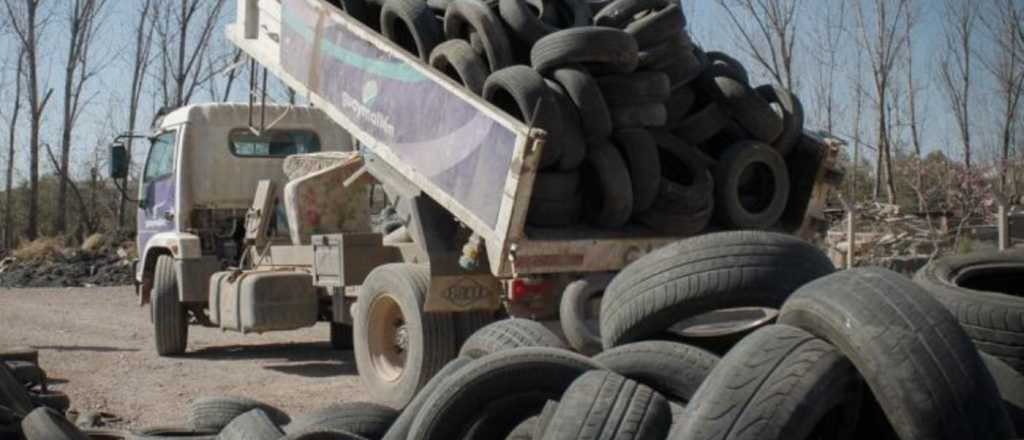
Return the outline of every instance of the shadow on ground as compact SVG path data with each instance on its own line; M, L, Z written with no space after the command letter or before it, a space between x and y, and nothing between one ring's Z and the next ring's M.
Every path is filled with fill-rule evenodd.
M139 352L138 348L107 347L105 346L86 346L64 345L50 345L46 346L33 346L33 348L41 351L45 350L64 351L80 351L103 352Z
M187 358L209 360L260 360L273 362L262 367L286 374L317 378L357 374L353 353L349 351L333 350L328 343L294 343L292 344L241 345L209 347L190 352L182 357Z

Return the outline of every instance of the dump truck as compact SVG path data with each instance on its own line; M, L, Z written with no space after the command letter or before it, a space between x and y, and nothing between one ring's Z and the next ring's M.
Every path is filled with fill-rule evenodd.
M565 228L536 227L527 222L534 185L548 138L546 131L512 117L325 0L237 0L237 20L226 28L227 38L252 60L252 86L271 74L308 101L312 107L291 111L250 101L246 116L235 119L227 130L263 140L289 123L306 117L322 142L352 152L286 183L273 171L254 168L240 161L232 168L201 157L227 148L220 133L192 152L179 140L175 178L181 194L173 211L149 203L166 188L144 182L141 187L139 293L152 303L157 348L176 355L184 352L189 322L249 333L289 330L329 319L336 347L353 346L359 374L375 399L401 408L438 369L457 354L458 346L472 333L501 314L557 323L561 291L573 281L590 274L612 274L654 249L687 237L632 226L612 229L582 225ZM832 169L837 149L821 136L804 132L789 159L792 194L775 229L810 238L823 227L823 203L838 174ZM191 221L201 211L181 204L205 204L200 193L184 191L189 181L211 179L190 184L209 189L221 185L249 186L247 209L228 214L235 227L231 244L206 240ZM160 157L161 134L155 136L147 163ZM327 205L346 213L329 216L347 221L322 222ZM164 119L165 127L197 110L181 110ZM318 160L299 154L298 161ZM199 174L183 168L199 166Z

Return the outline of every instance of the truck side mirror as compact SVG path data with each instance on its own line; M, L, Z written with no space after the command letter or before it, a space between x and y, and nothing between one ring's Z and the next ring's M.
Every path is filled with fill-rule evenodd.
M123 179L128 177L130 161L126 146L120 143L115 143L110 146L110 178L115 179Z

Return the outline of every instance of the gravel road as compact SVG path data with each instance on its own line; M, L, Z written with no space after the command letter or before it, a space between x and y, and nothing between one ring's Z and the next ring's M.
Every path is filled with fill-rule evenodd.
M334 402L366 399L365 390L358 378L352 352L330 350L328 342L329 329L325 323L299 331L244 336L214 329L190 327L189 352L178 358L161 358L154 353L148 308L140 309L130 287L85 289L0 289L0 345L29 345L40 349L40 362L51 378L57 379L57 388L71 396L73 409L113 413L123 420L119 425L135 427L184 423L186 404L194 398L210 394L231 394L251 397L276 405L293 415Z

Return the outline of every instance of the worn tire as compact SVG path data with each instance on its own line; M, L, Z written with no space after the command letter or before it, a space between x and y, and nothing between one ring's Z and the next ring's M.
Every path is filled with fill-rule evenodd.
M491 74L485 83L483 98L520 121L527 122L532 121L534 126L548 131L548 136L540 163L542 169L557 164L563 155L559 147L561 141L559 125L562 121L559 106L546 82L537 72L526 66L517 65L500 70Z
M425 313L423 309L430 282L429 270L425 266L410 264L388 264L377 267L366 277L356 303L354 333L356 344L355 357L360 376L371 394L382 403L395 408L403 408L432 376L455 356L455 335L450 313ZM391 316L403 325L392 329L376 321ZM406 346L391 345L403 341ZM404 329L404 339L399 339Z
M384 436L398 416L399 412L392 408L369 402L347 402L333 404L296 417L289 424L284 427L284 431L288 433L318 428L332 429L349 432L364 437L378 439Z
M32 411L22 420L21 425L22 431L26 440L89 440L86 436L60 413L50 408L42 407Z
M635 440L665 438L671 426L671 413L666 399L648 386L626 378L614 372L597 370L588 372L579 377L565 392L542 439L547 440Z
M679 184L668 179L661 179L659 191L652 208L636 215L636 220L656 232L674 237L687 237L695 235L706 229L710 223L714 210L713 179L709 171L704 171L697 175L694 184L688 186Z
M805 117L803 105L795 94L778 86L765 85L756 88L755 92L768 103L778 105L783 124L783 129L781 133L772 145L781 155L786 156L790 154L799 142L803 131Z
M658 103L663 103L668 100L671 91L668 76L661 72L648 72L637 72L626 74L605 76L597 78L597 83L606 102L612 107Z
M781 218L787 205L790 192L790 179L785 161L779 153L768 145L752 141L738 143L728 148L723 154L714 171L716 184L716 218L724 225L740 229L766 229L776 224ZM748 183L744 178L752 167L758 167ZM754 200L747 193L752 190L756 192Z
M718 356L697 347L669 341L647 341L623 345L605 351L595 356L594 360L608 369L652 388L674 402L685 403L693 400L694 395L719 361Z
M638 64L638 54L639 50L634 37L626 32L617 29L590 26L563 30L548 35L541 39L532 47L530 55L531 65L538 71L545 74L561 67L580 64L588 68L599 67L603 71L611 73L626 73L634 71Z
M233 420L221 430L218 436L218 440L277 440L284 436L284 432L274 423L266 413L259 409L254 409L237 417Z
M426 401L448 377L471 362L472 359L460 356L454 359L447 364L432 378L427 383L411 402L402 411L382 438L382 440L407 440L412 424Z
M1013 431L993 380L972 343L952 315L923 289L901 275L879 268L846 270L811 282L793 294L782 309L778 322L801 328L835 345L856 367L872 391L900 438L957 439L1009 439Z
M339 430L323 428L312 428L312 429L291 433L281 438L281 440L370 440L355 434Z
M633 212L633 191L628 169L622 156L611 143L605 141L592 145L582 169L582 180L584 188L584 218L593 226L609 229L621 227L627 223Z
M981 358L995 382L1005 408L1018 435L1024 431L1024 374L1017 371L997 357L980 352Z
M648 48L664 42L684 31L686 24L686 19L679 4L671 4L666 7L641 17L631 22L625 27L625 31L634 36L640 48Z
M722 52L716 51L706 52L706 56L710 65L714 66L719 73L725 73L730 77L749 85L750 81L749 73L743 64L736 59Z
M444 40L444 35L441 26L426 3L421 0L386 0L383 5L380 20L381 35L398 45L414 56L426 62L434 48Z
M600 352L602 348L599 332L600 328L597 314L590 312L592 303L602 294L611 278L610 274L592 274L568 284L563 292L560 300L559 319L561 327L569 345L578 352L585 355L592 356Z
M197 430L184 427L174 426L153 426L131 431L128 436L128 440L162 440L168 438L173 438L191 440L216 440L218 431Z
M665 103L667 114L666 129L671 131L679 128L686 119L693 107L696 100L696 96L691 88L685 86L673 90L669 98Z
M39 355L38 350L30 347L20 346L0 346L0 362L5 361L21 361L30 362L39 365Z
M437 45L433 50L429 58L429 64L476 95L481 95L488 73L487 65L465 40L453 39Z
M541 440L547 428L550 425L558 406L558 402L553 400L549 400L545 404L540 413L534 431L534 440Z
M524 420L536 417L542 409L547 399L548 394L540 392L526 392L503 397L487 403L480 416L473 420L466 429L464 434L460 436L460 440L490 440L507 438Z
M207 396L196 399L188 404L187 426L194 431L209 431L218 432L239 416L255 409L259 409L269 416L276 425L286 425L290 420L287 414L273 406L253 399L231 396Z
M514 64L511 43L500 18L497 13L478 0L454 0L448 5L444 18L444 34L447 39L458 39L469 40L469 35L474 34L478 37L491 72L496 71Z
M607 103L597 82L583 68L563 68L552 71L551 77L560 84L574 104L578 111L582 128L589 138L606 138L611 135L613 129L610 112Z
M50 390L45 392L35 391L28 391L30 400L35 407L44 406L53 409L61 413L65 413L70 408L71 402L69 396L63 392L54 390Z
M539 420L539 416L533 416L524 420L513 429L505 438L505 440L534 440L534 431L535 431Z
M651 104L630 105L615 107L611 107L611 112L613 127L617 129L625 129L651 127L652 128L665 126L667 119L667 111L663 103L649 103Z
M598 26L603 26L617 28L625 28L639 14L646 11L653 11L664 8L672 3L665 0L614 0L608 4L594 15L594 24Z
M942 258L932 262L918 271L914 280L951 311L967 334L981 351L998 357L1019 372L1024 372L1024 299L1019 293L1020 274L1024 272L1024 252L1018 250L1009 252L986 252Z
M16 380L27 387L40 386L45 384L47 377L44 370L34 363L23 361L6 361L5 363Z
M533 188L532 197L546 200L559 201L570 199L578 195L581 191L580 182L580 173L577 171L567 172L545 171L536 173Z
M547 23L537 14L532 11L529 6L533 6L542 12L546 6L543 1L531 2L527 0L499 0L499 12L502 18L517 40L526 45L531 46L545 36L558 30L555 26Z
M157 260L154 275L151 308L154 328L155 346L157 353L161 356L170 356L183 354L186 350L188 335L188 321L187 312L179 300L178 283L173 258L167 255L162 255Z
M713 102L696 111L679 123L677 128L672 133L693 145L699 145L710 139L727 127L730 121L728 113L717 103Z
M614 132L613 140L627 167L633 192L633 214L646 211L653 206L658 196L661 184L661 165L658 148L650 132L644 129L625 129Z
M542 393L552 398L560 396L575 379L587 371L601 368L598 364L585 357L560 349L529 347L502 351L479 358L452 375L430 396L414 422L409 437L424 440L453 439L467 427L469 423L479 417L488 402L518 394L531 393Z
M521 318L509 318L489 324L470 336L460 350L460 356L475 359L492 354L517 348L532 347L540 347L566 349L566 345L559 337L540 322Z
M769 103L765 100L749 86L739 81L724 76L715 78L716 85L722 92L725 98L724 103L729 107L734 119L745 132L750 134L754 139L767 143L771 143L777 140L782 133L784 128L782 117L773 110Z
M607 349L655 335L684 319L718 309L750 306L778 308L800 285L835 271L831 261L817 248L792 236L763 232L736 231L710 234L683 240L666 246L638 259L620 272L609 285L602 302L601 331L603 345Z
M33 407L31 400L24 387L14 376L5 363L0 362L0 406L6 407L22 417L32 411Z
M576 171L584 160L586 153L586 141L581 125L581 120L577 109L561 85L552 80L544 79L551 92L551 96L556 100L561 118L559 127L562 156L558 164L558 169L562 171Z
M641 49L638 56L639 69L646 70L661 71L671 65L682 57L688 55L692 55L694 44L688 32L678 31L666 40L650 46Z
M495 312L491 311L485 311L481 312L465 312L455 313L453 317L455 327L456 347L460 347L474 334L482 328L496 321Z
M583 198L582 194L578 194L569 198L561 200L532 198L529 207L526 221L528 225L543 228L562 228L578 224L581 220L583 208Z

